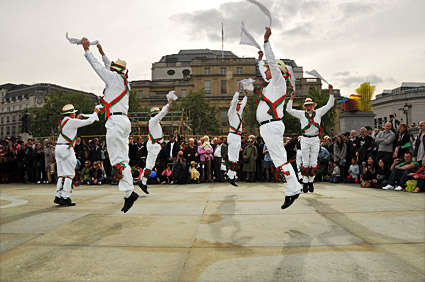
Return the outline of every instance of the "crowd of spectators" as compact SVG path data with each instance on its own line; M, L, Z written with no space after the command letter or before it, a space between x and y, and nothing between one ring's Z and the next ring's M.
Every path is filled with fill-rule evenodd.
M416 137L411 132L405 123L393 124L389 122L382 128L375 130L368 126L362 127L358 135L355 130L334 137L324 136L320 145L316 181L357 183L362 187L372 187L399 190L408 190L414 192L424 191L425 175L424 166L425 122L419 122ZM148 183L153 184L167 183L172 184L179 184L226 181L227 143L226 137L215 137L203 136L198 139L182 137L176 134L169 136L168 141L161 144L162 149L158 155L155 166ZM14 137L10 139L2 139L0 147L0 175L1 183L17 182L48 183L55 183L57 179L55 163L55 143L47 139L40 143L30 139L25 143ZM90 185L115 184L107 150L97 139L87 141L77 137L74 147L77 161L75 181L81 184ZM240 169L237 176L240 181L254 182L259 181L272 182L276 181L273 163L261 137L251 135L241 137L240 162ZM140 137L135 140L129 137L129 158L135 180L139 177L140 171L145 167L147 154L146 138ZM285 146L289 160L296 158L300 148L299 136L294 135L286 140ZM298 171L296 162L292 162L294 169Z

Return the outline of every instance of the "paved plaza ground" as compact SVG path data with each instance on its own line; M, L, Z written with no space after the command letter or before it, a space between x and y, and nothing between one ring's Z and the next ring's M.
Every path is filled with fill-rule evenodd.
M357 185L317 183L315 193L304 194L287 210L280 209L284 197L281 185L266 183L241 183L236 189L227 183L210 183L195 185L164 185L150 186L150 194L145 196L139 188L135 189L141 196L127 215L120 212L123 202L122 195L116 186L80 186L73 191L72 198L78 205L72 207L60 207L53 204L55 185L0 184L0 281L260 281L425 281L425 193L418 194L362 188Z

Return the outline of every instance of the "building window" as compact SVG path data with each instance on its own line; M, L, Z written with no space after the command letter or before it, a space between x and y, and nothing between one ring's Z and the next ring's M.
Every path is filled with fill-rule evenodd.
M10 127L6 127L6 135L10 135Z
M10 107L8 107L7 110L7 112L10 112Z
M137 93L139 99L143 98L143 90L138 90Z
M175 74L175 71L171 69L167 71L167 74L171 76Z
M205 92L206 94L210 94L211 93L211 89L210 82L209 80L205 80L204 84Z
M210 75L211 73L211 72L210 68L204 68L204 74L206 75Z
M241 67L237 67L237 74L243 74L243 68Z
M1 136L4 136L4 129L5 128L1 127Z
M222 75L225 75L226 73L226 68L225 67L221 67L220 71Z
M227 92L226 87L226 83L227 81L225 80L221 80L221 94L226 94Z
M3 124L4 120L4 119L5 118L1 117L1 124Z
M6 119L6 123L9 123L10 122L10 118L9 115Z
M186 97L187 93L187 90L186 89L182 89L181 91L181 95L182 97Z
M15 122L15 116L12 116L12 122Z
M221 126L224 127L228 126L227 114L228 110L229 109L223 109L221 112Z
M17 110L16 109L16 106L13 106L13 111Z
M16 134L15 127L16 126L12 126L12 135L15 135Z
M19 110L22 110L22 105L19 105Z

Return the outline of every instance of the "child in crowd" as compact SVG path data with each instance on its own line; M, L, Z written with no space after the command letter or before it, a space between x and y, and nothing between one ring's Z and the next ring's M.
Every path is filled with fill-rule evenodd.
M199 179L200 174L198 170L197 169L197 163L195 161L191 161L189 171L190 175L190 179L192 183L193 182L199 183L200 180Z
M174 181L174 177L172 171L172 166L173 165L169 164L166 169L162 172L163 179L165 179L162 183L162 184L166 183L169 184L171 183L172 185Z
M374 160L372 156L369 156L366 163L363 168L363 177L361 185L361 187L365 187L368 188L372 187L372 180L376 178L376 172Z
M332 176L329 182L332 183L340 183L341 181L341 172L339 167L339 163L340 162L337 161L333 162L333 169Z
M381 188L387 185L390 174L390 170L389 169L385 164L382 158L378 161L378 165L376 168L376 172L375 177L376 178L372 179L372 187L379 188Z
M346 178L345 183L358 183L359 181L360 169L358 164L356 158L352 158L351 162L352 164L350 165L348 173L349 173L348 177Z

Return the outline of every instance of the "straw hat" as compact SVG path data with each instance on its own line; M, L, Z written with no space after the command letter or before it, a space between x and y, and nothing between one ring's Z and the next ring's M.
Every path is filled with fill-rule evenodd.
M152 114L157 114L159 111L160 113L160 111L159 107L152 107L150 110L149 114L151 115Z
M110 67L118 71L118 72L122 72L124 73L126 69L126 62L123 60L119 59L114 62L115 61L112 61Z
M77 112L77 110L75 110L73 105L72 104L68 104L64 106L63 107L61 113L62 114L68 114Z
M317 102L316 104L311 98L306 98L306 99L303 105L303 107L304 109L306 105L313 104L314 108L315 107L317 106Z
M289 73L288 72L288 71L285 64L282 60L278 59L276 60L278 68L285 74ZM263 65L268 68L269 67L268 64Z
M197 163L195 161L191 161L190 165L191 164L192 165L196 165Z

